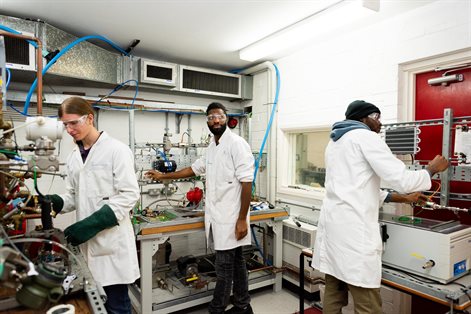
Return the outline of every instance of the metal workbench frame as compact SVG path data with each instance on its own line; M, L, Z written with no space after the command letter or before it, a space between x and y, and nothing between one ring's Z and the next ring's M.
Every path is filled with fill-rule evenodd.
M130 286L130 296L133 306L137 312L146 314L153 313L166 313L179 310L208 302L212 299L212 291L207 291L203 293L186 298L172 304L154 304L153 296L152 277L152 256L157 253L160 244L165 243L169 237L179 235L189 234L197 232L204 232L204 217L183 219L158 223L145 223L140 225L137 231L137 240L140 241L140 265L141 275L139 288L135 285ZM287 218L289 214L285 209L274 209L263 211L250 211L250 217L251 223L266 223L273 231L273 266L282 268L282 220ZM280 291L282 287L282 272L276 272L270 279L264 280L249 280L249 289L254 289L272 284L274 292Z

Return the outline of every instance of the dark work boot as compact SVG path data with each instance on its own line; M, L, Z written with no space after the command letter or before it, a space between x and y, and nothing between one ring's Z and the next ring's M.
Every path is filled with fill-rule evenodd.
M225 312L225 313L238 314L253 314L253 311L250 304L245 308L240 308L235 306L230 309L226 311Z

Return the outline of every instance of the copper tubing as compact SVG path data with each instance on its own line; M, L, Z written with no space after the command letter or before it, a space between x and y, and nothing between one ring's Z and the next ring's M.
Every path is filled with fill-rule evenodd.
M16 214L10 217L13 219L39 219L41 218L41 214Z
M42 116L42 103L43 83L42 72L43 68L42 59L42 43L38 38L30 36L19 34L15 34L3 31L0 31L0 36L5 36L9 37L35 41L39 47L36 48L37 76L37 114Z

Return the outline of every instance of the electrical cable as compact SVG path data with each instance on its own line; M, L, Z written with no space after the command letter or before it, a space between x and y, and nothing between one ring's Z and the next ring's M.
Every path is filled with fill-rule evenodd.
M118 85L108 94L102 97L91 105L94 107L104 99L110 96L114 93L118 91L123 87L124 87L126 83L130 82L134 82L136 83L135 88L135 93L131 103L131 108L134 109L134 103L137 97L138 91L138 87L139 83L138 81L133 79L130 79Z
M438 184L438 186L436 190L427 198L431 201L434 195L440 190L441 186L440 182L436 181L433 181L432 179L432 183L434 183L434 182Z
M455 284L463 288L460 289L466 294L466 295L469 299L471 302L471 296L468 292L471 288L471 287L469 287L463 284L456 282L451 282L451 284Z
M258 158L255 160L254 179L252 185L252 195L254 195L254 188L256 180L257 174L261 160L262 160L263 152L271 127L277 107L280 88L280 74L278 68L274 63L273 65L275 69L277 82L275 97L269 121L260 149Z
M29 117L33 117L32 116L24 113L15 108L12 104L7 104L8 106L9 107L15 111L16 112L23 116Z
M167 199L159 199L150 203L146 206L144 207L149 207L159 202L166 201L182 202L185 199L179 199L181 200L175 199L171 199L165 198ZM172 204L171 206L173 206Z

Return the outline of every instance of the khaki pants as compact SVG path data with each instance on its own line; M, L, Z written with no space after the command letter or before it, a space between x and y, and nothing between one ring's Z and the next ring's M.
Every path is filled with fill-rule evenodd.
M380 292L380 288L364 288L351 285L344 282L326 273L325 278L326 283L323 306L323 314L342 314L342 308L348 304L348 291L350 291L353 297L355 314L378 314L382 313L382 306Z

